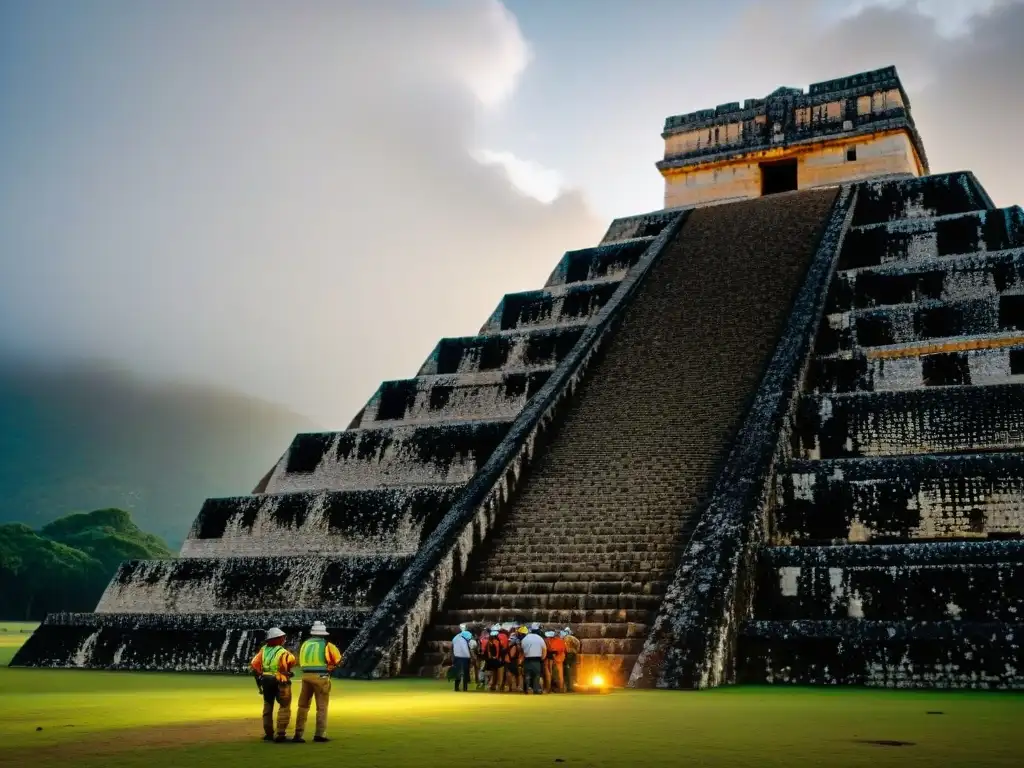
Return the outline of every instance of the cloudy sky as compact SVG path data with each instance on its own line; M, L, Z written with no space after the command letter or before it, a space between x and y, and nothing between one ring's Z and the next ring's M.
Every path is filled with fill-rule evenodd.
M440 336L476 333L503 293L539 287L564 250L595 244L612 218L661 207L662 185L655 169L664 117L894 63L905 80L934 171L973 168L1000 206L1024 202L1020 155L1024 107L1024 0L716 0L373 0L78 0L0 0L0 349L54 357L94 356L117 361L144 373L203 380L281 402L329 427L343 427L383 379L412 376Z

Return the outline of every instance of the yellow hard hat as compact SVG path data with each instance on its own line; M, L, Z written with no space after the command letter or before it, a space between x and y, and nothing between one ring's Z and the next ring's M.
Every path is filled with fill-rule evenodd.
M523 625L518 628L518 633L524 635L528 634L528 628L524 625Z

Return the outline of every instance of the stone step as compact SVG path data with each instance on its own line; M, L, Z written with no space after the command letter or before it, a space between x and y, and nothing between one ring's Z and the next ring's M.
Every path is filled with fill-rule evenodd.
M528 581L471 581L464 586L467 593L474 594L532 595L567 593L584 595L591 594L663 594L667 585L665 581L642 581L638 580L620 581L570 581L565 579L552 582Z
M476 572L474 582L499 582L506 581L523 583L528 582L550 583L561 582L611 582L618 583L635 581L645 575L653 576L654 580L664 581L665 571L650 571L645 574L632 570L601 571L568 569L559 571L552 570L544 571L529 571L519 568L507 567L503 569L495 564L488 564L487 569Z
M605 637L597 638L580 638L582 654L597 656L639 655L644 643L644 637L627 638ZM451 646L451 639L446 640L426 640L421 647L423 653L429 655L441 655L449 651Z
M619 285L619 281L599 281L587 283L579 283L505 295L492 315L480 330L481 334L503 331L551 327L578 323L591 320L611 297Z
M575 623L570 625L574 634L582 640L609 638L613 639L646 638L648 630L648 625L644 623L625 622L617 623L600 622L602 623ZM448 642L461 630L458 622L450 624L434 624L425 637L426 640ZM554 629L558 630L565 626L565 622L555 625L549 625ZM482 624L474 627L478 631L487 625ZM533 622L525 620L527 626Z
M847 619L840 621L758 621L745 623L739 639L737 662L738 682L750 684L848 685L899 688L1024 688L1024 666L1019 664L1024 627L1023 623L925 622L880 622Z
M837 459L791 462L780 471L781 504L774 517L774 544L824 544L848 541L897 541L996 536L1018 536L1024 534L1024 452L994 452L990 453Z
M455 484L346 491L306 491L207 499L195 521L181 550L182 557L222 557L259 556L269 552L282 555L339 554L412 554L435 528L464 486Z
M910 304L928 300L952 300L996 295L1017 290L1024 284L1024 249L1017 249L960 254L906 264L898 262L865 268L837 272L830 286L826 313L831 314L888 305Z
M870 267L891 262L904 262L908 263L956 254L1002 250L1024 246L1024 213L1018 205L1013 207L924 218L917 218L853 227L847 231L839 258L838 269Z
M552 539L542 542L525 542L513 538L502 540L494 550L494 557L505 558L531 557L542 554L558 554L562 556L562 563L568 562L570 557L618 553L633 555L646 554L675 554L681 545L674 541L658 540L653 542L643 541L612 541L605 543L589 542L585 543L573 542L567 539Z
M504 594L464 593L453 599L447 610L469 610L495 608L503 608L517 612L538 613L545 610L560 609L590 610L605 609L652 609L661 602L663 596L656 594L633 593L627 594L575 593L521 594Z
M794 429L795 456L805 459L985 451L1003 451L1024 448L1024 383L999 385L934 387L913 391L807 395L801 397Z
M498 534L498 541L519 542L525 544L562 544L566 546L613 543L628 538L638 541L653 542L664 542L666 537L673 537L679 530L678 526L661 526L657 527L641 525L629 526L624 524L620 526L584 527L553 525L506 529Z
M548 379L553 368L540 370L504 373L436 375L384 382L367 404L360 423L361 427L403 424L425 424L453 421L513 419Z
M522 571L524 562L548 561L543 572L627 571L619 561L657 562L657 569L635 572L631 585L653 577L664 578L685 542L689 514L701 505L743 419L786 322L792 299L801 284L837 195L835 188L693 211L673 242L668 244L637 289L613 335L578 388L551 438L538 450L529 473L509 505L509 515L496 532L496 544L473 565L476 573L502 573L504 564ZM662 595L622 592L622 581L614 581L616 593L580 593L591 583L572 581L573 592L536 593L539 582L527 582L532 593L466 594L467 582L456 584L442 611L471 616L481 609L503 610L505 616L538 615L547 610L653 610L661 603ZM641 536L621 521L632 516L670 518ZM631 667L645 639L637 636L629 649L603 647L593 650L627 656ZM729 317L728 339L708 317ZM537 533L536 526L551 524L551 533ZM764 260L766 251L778 256Z
M487 459L507 432L512 422L505 420L448 423L440 425L417 425L358 429L341 432L303 433L296 436L285 455L274 469L266 489L269 493L304 490L370 489L396 485L400 486L461 483L468 482Z
M510 622L519 625L539 622L544 626L563 627L567 625L575 627L581 624L612 624L643 623L647 621L650 615L648 609L623 609L617 608L584 610L578 609L547 609L531 611L525 611L521 609L491 608L446 610L438 616L438 622L447 626L457 626L464 622L476 627L490 626L496 623Z
M904 219L928 218L965 213L985 209L991 205L987 195L971 172L959 171L907 179L877 181L863 184L859 187L851 224L855 226L877 224Z
M588 323L582 322L551 329L529 329L513 332L484 334L475 336L442 338L419 370L418 375L434 375L461 374L508 370L532 370L553 368L570 352Z
M761 554L758 566L754 616L760 620L815 620L862 619L874 621L921 621L1012 622L1024 620L1024 542L1014 542L953 544L766 548Z
M885 348L885 354L866 355L860 350L845 355L817 356L811 359L806 386L810 393L838 393L864 391L897 391L935 386L986 385L1024 382L1024 331L1002 334L988 334L918 345L901 345Z
M489 559L475 570L474 573L501 572L501 568L507 568L509 572L525 573L561 572L569 566L575 573L584 570L592 572L605 571L624 571L630 573L660 573L672 568L676 559L676 553L667 553L659 556L649 555L640 560L635 556L619 558L617 553L598 553L582 558L580 553L574 552L570 563L565 554L557 553L544 558L539 556L519 558L514 557ZM488 571L484 569L497 569Z
M546 525L554 523L561 523L573 525L578 528L596 525L613 525L634 523L655 526L680 524L687 519L688 515L677 511L663 511L643 508L637 509L611 510L601 509L590 512L578 508L566 503L564 507L553 507L549 509L532 509L527 511L511 510L505 519L507 525L518 525L523 524Z
M621 280L637 262L655 238L651 236L622 243L617 243L566 252L547 281L546 287L591 281L606 280Z
M1009 293L965 298L951 301L923 300L919 302L846 312L827 316L822 324L816 344L817 354L864 350L868 352L876 348L948 340L952 344L964 337L1013 333L1024 330L1024 293Z
M588 681L595 675L600 675L607 684L616 687L624 687L637 660L639 654L597 654L591 655L583 654L579 660L577 672L577 680L582 683ZM442 663L446 654L440 651L422 655L422 664L418 671L419 676L437 678L443 671Z

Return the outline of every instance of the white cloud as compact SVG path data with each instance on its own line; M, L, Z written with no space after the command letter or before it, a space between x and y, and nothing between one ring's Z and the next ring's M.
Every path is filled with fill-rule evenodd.
M596 219L578 192L564 192L547 205L518 191L520 183L548 198L555 178L524 163L481 164L470 153L480 142L481 120L512 93L529 56L517 23L496 0L395 0L369 3L362 0L186 0L141 6L134 0L94 0L56 11L43 2L4 6L0 31L6 65L22 74L4 91L5 111L0 137L0 346L20 345L52 355L82 354L122 360L136 370L199 378L287 404L331 427L344 427L383 379L413 376L440 336L475 334L505 292L538 288L564 250L595 245L608 223Z
M481 149L471 152L472 156L484 165L497 165L503 168L510 182L523 193L543 203L550 203L560 195L565 185L562 176L558 171L546 167L534 161L520 158L510 152Z

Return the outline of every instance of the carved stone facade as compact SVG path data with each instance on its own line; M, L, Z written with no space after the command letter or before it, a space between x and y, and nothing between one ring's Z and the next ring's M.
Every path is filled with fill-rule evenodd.
M911 116L909 99L893 67L811 85L808 91L784 87L761 99L749 99L666 119L664 131L665 153L657 166L665 180L665 208L677 208L751 198L774 192L827 186L892 175L920 176L928 172L927 160Z

